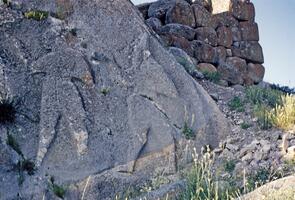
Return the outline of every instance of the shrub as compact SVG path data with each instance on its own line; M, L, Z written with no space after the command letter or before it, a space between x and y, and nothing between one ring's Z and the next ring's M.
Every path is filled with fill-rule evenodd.
M234 170L236 165L236 161L234 160L226 160L224 163L224 170L229 173L232 173Z
M272 128L273 124L272 117L269 112L269 107L268 107L264 105L256 105L254 109L254 114L257 118L258 119L258 123L261 129L266 130Z
M193 130L188 126L187 122L186 121L182 130L182 133L185 135L186 139L194 139L195 135Z
M52 178L51 176L50 181L50 188L54 194L58 197L62 199L64 199L65 193L66 193L66 189L62 186L56 184L53 176Z
M35 10L33 11L29 11L24 13L24 14L26 18L35 20L40 21L47 19L47 18L49 14L48 12L39 10Z
M239 97L235 96L234 98L229 101L228 106L229 106L231 110L235 110L239 112L243 112L245 110L244 107L244 103Z
M204 71L203 73L206 79L207 79L217 84L218 83L220 82L221 78L221 74L218 72L212 72Z
M102 88L100 92L102 94L105 96L110 92L110 89L108 88Z

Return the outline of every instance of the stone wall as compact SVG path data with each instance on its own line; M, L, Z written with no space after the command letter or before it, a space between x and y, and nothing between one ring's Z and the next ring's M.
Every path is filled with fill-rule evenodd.
M181 48L193 59L196 70L203 72L218 72L220 75L224 84L234 85L239 84L249 85L256 84L262 81L265 70L263 66L264 59L262 49L259 43L259 37L258 26L255 22L255 9L253 4L248 0L160 0L156 2L139 5L138 7L146 21L146 24L156 32L163 40L166 46Z

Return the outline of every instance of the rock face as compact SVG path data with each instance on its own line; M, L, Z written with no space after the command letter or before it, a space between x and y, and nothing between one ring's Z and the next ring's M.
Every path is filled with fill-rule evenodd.
M11 124L0 124L0 178L0 189L1 199L13 199L19 196L24 199L56 199L48 184L50 176L54 176L56 184L67 184L66 199L72 199L113 199L116 194L127 190L130 185L136 185L152 176L155 171L173 174L181 163L180 156L186 147L186 140L182 130L186 123L192 131L194 140L191 141L198 150L204 145L218 146L219 140L229 133L226 121L211 98L160 43L158 36L149 31L135 6L126 0L53 1L43 0L39 1L28 0L24 1L14 1L10 9L3 4L0 8L0 19L8 18L0 23L0 95L20 99L16 108L16 120ZM33 176L24 171L22 183L18 184L19 171L14 168L17 156L11 147L6 144L8 134L13 136L18 144L22 157L35 162L37 170ZM162 1L159 6L151 5L148 10L149 17L161 17L170 7L170 2ZM47 11L51 13L48 18L42 20L28 19L22 14L30 10Z
M240 65L231 65L232 72L231 77L238 76L239 81L228 81L229 74L223 70L219 70L222 79L230 84L241 84L246 85L257 84L263 80L264 74L264 70L257 68L258 64L264 63L262 48L259 43L259 35L258 26L255 22L255 10L254 5L250 1L238 0L213 0L209 1L201 0L194 1L186 0L160 0L150 4L149 13L150 18L145 21L150 26L152 19L154 22L154 17L158 18L163 24L163 28L161 29L154 25L151 26L157 34L159 34L167 46L171 46L183 49L186 53L202 62L214 64L215 68L224 67L225 58L238 57L248 64L254 64L257 70L253 70L253 65L247 70L240 70ZM216 55L216 50L211 47L216 47L219 51ZM224 59L224 52L231 52L226 54ZM139 6L140 11L144 5ZM144 17L146 10L142 11Z

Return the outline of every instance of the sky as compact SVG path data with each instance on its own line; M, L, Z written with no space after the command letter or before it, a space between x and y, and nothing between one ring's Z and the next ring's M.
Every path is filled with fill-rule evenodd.
M266 71L264 80L271 83L274 83L291 87L295 87L295 0L252 0L255 6L256 12L256 22L258 23L260 36L260 43L263 49L264 53L265 62L264 64ZM153 0L132 0L134 4L137 4L151 1Z

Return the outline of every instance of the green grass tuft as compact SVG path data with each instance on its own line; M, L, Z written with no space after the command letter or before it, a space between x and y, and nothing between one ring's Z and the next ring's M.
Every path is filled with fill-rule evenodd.
M47 19L49 15L49 13L45 11L37 10L33 10L35 11L29 11L24 13L24 14L27 19L31 19L35 20L40 21Z
M186 139L194 139L195 137L194 131L188 126L187 122L186 121L182 130L182 132L185 136Z
M229 101L228 105L231 110L235 110L239 112L243 112L245 111L244 104L244 103L239 97L235 96L234 98Z

